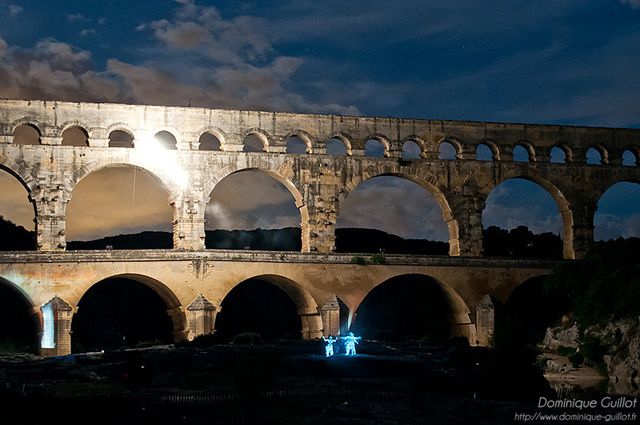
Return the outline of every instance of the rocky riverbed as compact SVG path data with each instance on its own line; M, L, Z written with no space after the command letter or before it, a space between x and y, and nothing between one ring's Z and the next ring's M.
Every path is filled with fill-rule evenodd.
M601 380L608 381L607 393L630 395L640 395L640 318L629 318L615 321L605 324L595 325L582 329L567 316L559 326L548 328L544 340L540 346L545 352L539 356L539 361L544 367L545 376L556 382L564 381L581 386L592 386L601 385Z
M469 348L457 343L434 345L418 343L390 344L362 340L358 357L348 357L340 354L328 359L323 356L322 343L315 341L279 342L256 345L217 345L209 347L169 346L42 359L34 356L0 357L0 402L4 418L14 418L10 423L137 423L250 423L273 424L287 423L394 424L453 423L502 423L512 420L514 413L534 406L538 396L554 397L553 392L537 370L500 359L490 350Z

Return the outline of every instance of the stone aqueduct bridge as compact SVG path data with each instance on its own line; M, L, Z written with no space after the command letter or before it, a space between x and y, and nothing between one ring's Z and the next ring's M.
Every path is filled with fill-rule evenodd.
M311 338L337 332L338 297L354 312L369 291L379 284L397 275L416 274L432 276L442 286L453 310L452 329L475 344L487 344L494 322L488 296L505 302L512 290L527 279L548 273L554 262L482 258L482 212L489 192L506 179L518 177L534 181L547 190L557 202L563 221L564 257L570 259L582 257L593 238L593 217L601 194L618 181L640 181L640 167L622 167L622 154L627 149L640 159L640 134L639 130L362 117L111 104L0 100L0 167L17 178L27 190L34 206L38 252L0 253L0 279L25 297L44 333L42 352L46 354L69 353L71 321L83 294L96 282L115 276L131 278L154 289L165 301L177 341L212 332L217 312L226 294L237 284L257 276L282 288L297 305L304 337ZM168 202L174 207L174 250L77 252L66 251L65 210L76 185L86 176L105 167L134 166L146 170L163 183L170 195ZM335 226L342 202L360 182L381 175L399 176L414 181L432 193L440 206L450 235L450 257L386 256L386 265L350 265L351 255L334 253ZM260 169L282 183L291 193L301 214L302 253L205 250L205 207L215 185L228 175L244 169ZM33 127L40 136L37 145L14 145L14 130L23 124ZM176 139L175 150L153 151L153 135L160 131L169 131ZM61 133L77 126L87 137L87 146L63 146ZM127 132L134 138L134 148L109 147L109 134L115 130ZM220 151L200 151L198 138L208 131L220 141ZM364 143L372 138L383 144L385 158L364 157ZM346 145L347 156L326 156L326 142L336 137ZM242 153L245 137L255 135L264 144L264 153ZM286 142L293 135L307 143L307 154L287 154ZM420 160L402 160L403 142L414 141L421 149ZM439 145L445 141L456 147L456 160L438 160ZM484 144L493 151L493 161L475 161L477 145ZM601 153L602 165L586 165L586 151L592 147ZM567 160L564 164L549 163L551 148L562 148ZM528 150L529 162L513 162L513 149L519 145Z

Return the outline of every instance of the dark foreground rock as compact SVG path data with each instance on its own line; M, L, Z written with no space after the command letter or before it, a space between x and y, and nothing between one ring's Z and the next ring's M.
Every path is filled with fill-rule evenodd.
M362 341L358 357L349 357L339 354L327 360L322 354L322 343L315 341L269 343L252 346L217 345L208 347L177 346L42 359L28 358L21 362L1 362L0 407L5 418L12 418L9 423L92 423L202 423L271 424L290 423L387 424L460 423L504 423L512 420L514 412L533 407L538 396L554 396L540 374L532 374L530 369L518 370L516 364L508 365L491 351L455 345L428 345L417 343L391 344Z

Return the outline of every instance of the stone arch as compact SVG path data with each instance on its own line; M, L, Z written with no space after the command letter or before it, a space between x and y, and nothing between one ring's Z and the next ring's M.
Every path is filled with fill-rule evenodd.
M608 152L607 150L604 146L600 145L592 145L587 148L587 149L584 160L586 164L588 160L587 156L588 152L592 149L596 151L599 155L599 164L603 165L608 164L609 160Z
M183 135L176 129L172 127L161 127L152 131L151 137L156 138L158 134L162 133L166 133L170 135L175 141L175 145L168 146L166 149L171 150L179 150L182 144L183 140ZM134 143L135 145L135 138Z
M170 181L171 179L164 172L161 172L166 170L154 170L149 167L143 161L135 160L131 156L128 160L112 162L102 162L96 161L90 162L79 168L72 174L66 177L65 185L66 189L70 192L86 177L89 175L107 168L123 168L132 167L137 168L152 175L162 186L168 194L172 194L175 192L174 187Z
M515 151L515 148L519 146L523 148L527 152L528 156L528 160L525 162L535 162L536 160L536 153L534 145L529 141L527 140L521 140L514 144L513 148Z
M495 139L491 138L485 138L481 140L475 145L483 144L487 146L491 151L493 155L493 160L496 161L500 161L501 159L501 152L499 144Z
M513 168L504 173L499 180L495 181L494 184L486 188L484 200L485 204L492 191L498 186L508 180L519 178L530 181L540 186L549 193L556 203L563 222L562 243L563 241L563 258L568 259L574 259L575 255L573 243L574 238L573 229L574 220L571 206L564 194L558 187L549 181L536 175L524 174L518 170Z
M504 302L499 305L496 311L497 315L495 324L497 337L496 344L500 346L524 346L541 342L545 334L545 330L559 320L562 314L558 309L558 306L550 305L544 294L544 281L549 273L541 273L533 276L529 276L512 287L506 295ZM546 307L541 308L542 304Z
M629 217L624 217L623 211L628 213L633 211L633 216L637 216L640 211L638 207L638 203L640 199L636 196L640 187L640 177L634 178L622 178L607 182L601 185L598 189L596 200L596 209L592 217L593 221L594 240L606 240L599 237L603 235L601 231L602 222L598 223L601 214L614 214L620 219ZM635 234L636 226L628 226L623 221L620 225L621 228L630 231L626 235L622 231L610 239L633 237L640 236ZM611 204L619 204L613 208L614 212L610 211ZM605 195L609 195L607 201L603 203L603 199ZM613 198L609 192L615 188ZM624 210L620 210L620 204L624 204ZM620 191L627 192L624 196L620 195ZM628 193L630 189L633 193Z
M313 146L312 142L313 138L309 133L303 130L299 129L287 134L284 139L286 144L291 137L297 137L305 143L306 147L306 153L309 154L313 153Z
M11 135L13 135L15 131L18 127L22 125L26 125L34 129L38 133L39 137L42 137L42 132L41 128L44 125L37 120L28 117L24 117L11 122L9 130Z
M474 145L474 149L475 159L477 159L478 151L483 146L487 148L491 153L491 159L485 161L500 161L500 152L497 144L491 140L485 139Z
M166 304L168 308L181 308L181 303L179 299L175 294L171 288L157 278L137 273L124 273L120 274L99 276L99 279L83 288L80 293L76 293L74 298L67 300L76 308L82 298L94 285L107 279L122 278L129 279L137 282L149 287L154 290ZM183 315L181 323L186 325L186 317Z
M573 161L573 158L572 151L569 146L568 146L564 144L554 144L549 151L549 162L553 162L553 154L554 149L558 149L559 150L564 154L564 162L561 163L569 163Z
M339 140L345 145L346 149L346 155L348 156L352 156L353 154L352 147L352 143L353 139L349 134L342 132L336 134L329 137L325 143L333 139L337 139Z
M35 303L32 298L26 290L12 281L11 279L0 275L0 285L5 285L13 291L24 300L31 310L32 314L37 317L38 321L38 327L41 331L42 320L41 319L39 308Z
M452 146L455 152L455 158L447 159L448 160L453 160L461 158L464 150L464 143L460 140L456 138L447 136L438 140L436 144L438 148L438 158L440 158L440 154L442 147L448 145Z
M358 298L350 307L348 325L351 326L355 320L355 316L363 302L375 289L388 282L396 279L408 276L415 276L424 277L433 280L443 292L451 308L452 316L450 322L452 335L467 337L470 343L475 343L475 333L472 329L471 311L467 303L460 294L454 287L431 275L424 273L401 273L390 276L388 276L383 280L377 282Z
M129 148L129 149L134 147L134 137L132 134L122 130L115 129L109 132L107 136L108 143L108 147Z
M93 235L94 240L119 235L113 230L119 228L124 233L135 233L143 231L158 231L168 233L172 232L172 224L176 218L178 190L167 177L141 165L124 161L120 162L96 164L92 162L65 179L62 209L66 222L67 249L126 249L128 242L145 249L170 249L174 246L171 237L165 236L154 239L133 239L126 243L114 242L110 248L106 245L86 244L81 242L83 237ZM100 217L100 221L85 221L87 206L89 214ZM113 191L113 181L118 183L120 190ZM94 203L88 203L92 196L100 196ZM83 185L85 179L89 180Z
M424 153L423 149L420 144L412 140L407 140L401 143L401 159L417 159L424 158ZM415 149L413 148L417 149L417 152L410 152Z
M62 125L59 134L60 139L61 137L61 145L64 145L64 138L63 134L69 130L77 129L83 134L85 138L84 145L89 147L90 143L89 131L86 129L89 128L86 124L76 120L72 120Z
M135 133L136 133L129 124L121 122L117 122L112 124L107 127L106 131L107 137L114 131L121 131L130 135L133 140L135 140Z
M383 149L383 154L384 158L389 156L390 148L390 143L388 137L382 134L378 133L374 133L366 138L365 141L365 146L368 141L373 140L378 142L382 145Z
M37 220L38 214L37 204L34 199L32 190L29 184L22 177L22 176L9 166L6 165L2 160L6 158L0 157L0 173L5 173L9 175L14 179L26 190L27 200L31 206L31 210L33 214L32 220L37 224ZM32 180L32 184L35 184L36 182ZM35 240L33 246L35 249Z
M199 139L203 134L207 133L217 138L220 144L220 150L223 151L225 150L227 134L221 129L217 127L211 126L200 128L196 133Z
M623 150L621 161L622 161L622 165L627 166L634 166L636 167L640 166L640 149L633 146L630 146ZM635 165L631 164L628 165L624 164L624 157L626 153L627 151L631 155L632 159L635 163Z
M419 185L428 191L435 199L441 209L443 220L447 225L449 236L449 247L450 245L449 255L455 256L459 254L459 233L458 222L454 217L453 212L445 193L436 182L426 179L407 174L392 172L381 172L365 170L360 174L356 176L350 181L346 183L339 193L336 213L339 218L340 207L348 197L351 192L360 184L372 178L383 176L389 176L403 178L413 182Z
M424 159L425 155L427 143L424 139L414 134L409 136L405 137L400 141L400 145L403 149L404 151L404 146L406 142L412 142L418 145L418 146L420 150L420 157Z
M247 137L252 135L262 142L264 152L269 152L270 142L270 137L267 132L259 128L251 128L246 131L242 136L242 142L243 146Z
M89 130L87 130L91 127L84 122L77 120L71 120L64 123L60 126L59 137L62 137L62 135L65 131L73 128L77 128L83 132L86 136L88 140L89 136Z
M171 288L157 278L142 274L134 273L122 273L120 274L100 276L100 278L76 291L68 301L73 307L75 312L77 312L80 302L91 289L96 285L107 280L114 279L127 279L143 285L151 289L164 303L166 307L166 312L170 319L173 327L172 331L174 342L178 342L186 339L187 333L187 318L182 305L179 299ZM72 319L72 324L76 317L75 313Z
M39 307L33 301L29 295L24 289L9 279L0 276L0 292L2 296L2 320L0 333L2 337L6 337L7 339L2 338L2 342L15 343L18 349L33 353L39 353L39 349L42 337L43 327L43 318Z
M302 252L310 252L310 238L309 215L308 207L304 201L302 194L296 185L288 175L289 162L284 164L276 170L257 167L241 167L234 163L227 166L213 173L203 186L203 190L209 197L216 185L226 177L234 173L246 170L255 170L263 172L273 178L286 187L294 199L296 206L300 212L301 222L301 239Z
M0 155L0 169L5 171L16 179L25 188L28 193L29 197L32 202L31 196L34 188L37 182L31 174L28 174L25 168L20 166L11 159L9 157ZM34 206L35 209L35 203Z
M293 279L282 275L274 274L245 275L241 280L228 283L225 287L218 300L214 304L221 305L225 299L234 288L245 282L253 279L257 279L265 281L275 286L284 292L295 305L301 320L302 335L303 339L319 338L322 334L323 326L322 319L319 313L319 308L318 304L311 294L300 284Z

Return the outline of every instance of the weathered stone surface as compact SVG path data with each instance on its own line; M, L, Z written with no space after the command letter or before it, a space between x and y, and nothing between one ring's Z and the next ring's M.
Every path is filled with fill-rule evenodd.
M476 326L470 316L486 295L504 301L515 287L529 278L548 273L554 262L482 259L482 212L491 190L509 178L520 177L537 182L556 199L563 222L564 257L569 259L583 256L593 238L593 218L600 195L616 181L640 181L640 167L622 167L619 160L625 149L640 157L640 130L364 117L132 105L8 100L0 100L0 166L21 181L34 205L38 253L0 253L0 277L23 290L36 310L57 293L74 308L91 285L112 276L125 275L155 289L165 302L178 340L212 332L215 316L225 295L239 282L261 275L285 291L297 305L304 338L318 337L327 332L323 320L330 318L333 333L335 308L321 309L331 297L338 296L354 313L370 289L389 278L414 273L433 276L445 289L454 313L451 320L454 334L467 336L472 344L476 343ZM87 175L102 168L122 165L138 166L158 177L170 194L167 202L174 207L173 229L174 251L66 252L66 207L77 184ZM343 201L363 181L381 175L396 175L414 181L430 192L438 203L449 232L451 258L385 256L385 265L367 266L365 274L361 266L350 264L351 256L335 255L335 227ZM300 212L303 253L205 252L205 208L213 188L227 176L242 169L259 169L278 180L290 191ZM14 129L27 124L38 131L40 145L15 145ZM87 146L61 146L63 131L78 126L88 135ZM176 150L149 149L154 133L169 130L176 138ZM133 136L133 148L109 147L109 134L117 129ZM199 138L205 131L219 138L221 151L199 151ZM383 143L386 158L364 157L364 146L368 139L375 139ZM326 142L335 136L346 145L347 157L326 156ZM399 157L406 140L414 140L422 150L419 160L404 160ZM295 134L307 143L307 154L286 154L286 141ZM264 153L243 153L243 139L254 134L264 144ZM450 142L457 151L455 160L437 160L440 143ZM474 153L479 144L486 144L494 153L494 161L476 161ZM586 165L585 153L593 145L602 153L603 165ZM553 146L562 148L569 159L565 165L547 162ZM59 354L70 348L68 330L62 321L57 348ZM529 153L530 163L512 162L514 146L523 145ZM481 307L481 321L491 324L490 316ZM62 310L62 319L70 321L73 310ZM217 308L194 308L206 305L199 295ZM491 339L485 331L482 341Z
M580 332L577 324L574 323L570 326L563 326L547 328L544 339L541 345L545 349L554 351L561 347L568 347L576 349L579 347Z
M113 276L126 276L153 289L164 301L173 324L175 340L189 339L213 332L215 318L226 295L237 285L250 278L258 277L281 288L295 304L302 324L303 336L309 338L320 337L325 331L321 307L327 305L326 311L335 312L334 296L343 301L351 313L355 312L369 292L382 282L398 276L419 274L433 277L443 288L453 313L450 322L452 334L469 338L470 344L476 344L475 327L471 316L486 293L504 303L514 288L531 278L550 273L555 261L442 257L425 257L405 255L385 255L385 265L352 265L352 255L246 251L210 251L202 252L163 250L115 251L21 252L0 252L0 276L6 284L15 285L35 307L43 305L56 293L72 308L78 305L83 295L96 283Z
M609 347L604 359L612 388L616 393L640 395L640 318L629 318L608 323L604 325L591 326L585 330L585 335L598 338L601 342Z
M65 209L77 183L90 173L104 167L126 164L144 168L162 180L170 194L168 202L174 207L174 248L184 250L204 250L204 213L209 195L217 183L232 172L248 168L257 168L277 179L290 190L300 211L303 252L331 252L335 247L335 226L342 202L355 187L366 179L381 175L401 176L420 184L436 197L449 230L451 255L482 256L482 213L486 199L493 188L509 178L522 177L537 182L555 198L563 219L564 257L569 258L582 257L593 237L593 218L599 197L608 187L619 181L639 181L639 167L622 167L620 160L625 149L640 157L640 130L363 117L131 105L8 100L0 100L0 165L18 177L28 190L35 207L38 248L44 251L64 250L66 246L65 229ZM13 145L13 132L20 125L30 125L40 133L40 145ZM177 150L151 151L146 148L155 133L161 130L171 132L175 137ZM63 130L79 126L88 136L87 147L61 146ZM108 147L108 135L115 130L125 131L134 137L134 148ZM324 156L326 140L338 137L347 147L348 157ZM414 140L422 148L421 160L403 160L398 157L406 140ZM364 145L368 139L376 139L384 145L387 158L364 158ZM198 138L207 131L219 139L222 151L198 151ZM285 154L287 138L295 134L308 144L307 154ZM242 153L243 139L252 133L264 143L264 153ZM451 143L457 150L457 160L437 160L441 142ZM475 152L478 144L486 144L494 152L494 161L475 161ZM510 154L516 145L524 146L531 156L528 163L513 162ZM553 146L561 147L568 159L567 164L548 163L549 153ZM590 146L601 151L603 165L587 165L585 153Z
M607 372L610 387L614 393L635 395L640 394L640 318L628 318L586 328L582 336L579 327L574 323L571 327L561 326L547 329L544 341L541 345L545 349L553 351L562 346L581 350L580 342L588 338L593 338L606 347L606 353L603 357ZM576 369L569 366L570 362L564 357L551 354L543 354L546 359L545 371L549 373L561 374L568 374Z

